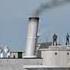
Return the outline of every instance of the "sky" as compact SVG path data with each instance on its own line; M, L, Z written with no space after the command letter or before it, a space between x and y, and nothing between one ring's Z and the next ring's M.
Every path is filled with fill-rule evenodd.
M9 48L13 50L21 51L25 50L26 46L26 38L27 32L28 18L32 16L32 14L35 10L36 9L38 8L41 3L44 3L48 0L0 0L0 45L8 45ZM62 6L56 7L52 9L46 10L40 15L39 33L40 36L39 41L39 42L52 41L52 36L55 32L58 36L58 43L60 43L64 44L65 42L65 38L67 31L70 35L70 3L68 3Z

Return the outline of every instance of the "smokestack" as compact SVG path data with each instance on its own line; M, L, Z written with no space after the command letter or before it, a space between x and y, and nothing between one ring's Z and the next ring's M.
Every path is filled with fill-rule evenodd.
M34 53L35 51L36 41L38 30L39 18L40 17L30 17L29 19L28 30L27 39L26 46L26 50L25 57L28 58L35 58L37 56L33 55L36 53Z

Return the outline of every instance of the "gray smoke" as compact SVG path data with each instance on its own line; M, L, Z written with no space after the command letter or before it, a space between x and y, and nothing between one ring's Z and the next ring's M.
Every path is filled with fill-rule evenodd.
M70 0L51 0L51 2L48 2L40 5L38 9L37 9L33 15L36 16L38 16L44 12L42 11L49 9L59 6L63 5L70 2Z

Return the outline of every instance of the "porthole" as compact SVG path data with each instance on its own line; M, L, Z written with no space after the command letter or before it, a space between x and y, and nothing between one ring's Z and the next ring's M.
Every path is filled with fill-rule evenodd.
M55 52L55 55L57 55L57 52Z
M67 55L69 55L69 52L67 52Z

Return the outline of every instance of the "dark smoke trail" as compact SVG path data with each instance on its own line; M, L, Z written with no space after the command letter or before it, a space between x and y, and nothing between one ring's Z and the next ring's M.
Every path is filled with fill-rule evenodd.
M70 0L52 0L52 1L48 3L48 2L40 5L38 9L37 9L33 15L34 16L38 16L44 12L42 11L53 8L57 6L64 5L66 3L70 2Z

